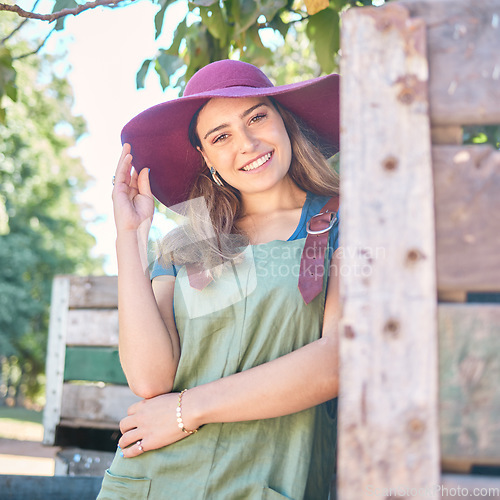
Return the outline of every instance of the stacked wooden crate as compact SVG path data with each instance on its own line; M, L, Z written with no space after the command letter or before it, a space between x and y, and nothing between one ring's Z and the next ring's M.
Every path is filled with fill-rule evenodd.
M500 446L500 305L467 303L470 292L500 292L500 152L487 145L462 145L462 126L500 124L500 0L404 0L376 8L351 9L344 15L342 29L341 243L345 254L345 268L342 277L343 316L341 330L341 366L339 416L338 496L341 500L395 497L431 498L474 497L500 498ZM492 477L470 475L481 470Z
M71 474L102 475L112 459L119 434L119 422L126 414L128 406L139 399L129 389L119 361L118 346L117 277L92 277L58 276L53 283L46 374L47 379L46 402L44 413L44 443L62 447L56 467L56 474Z

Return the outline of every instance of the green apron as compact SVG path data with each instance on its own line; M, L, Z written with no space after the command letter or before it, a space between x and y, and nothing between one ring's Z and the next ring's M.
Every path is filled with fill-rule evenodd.
M334 471L336 436L336 400L284 417L236 423L209 424L201 427L197 433L164 448L147 452L135 458L121 458L118 453L105 476L99 500L136 500L141 499L164 500L257 500L264 499L327 500L330 480ZM181 355L174 383L174 392L216 380L280 357L320 338L322 328L326 282L325 278L322 292L309 305L305 305L297 286L300 260L305 238L292 241L276 241L246 248L242 262L226 265L221 275L201 292L190 287L185 268L181 268L176 280L174 299L175 317L181 343Z

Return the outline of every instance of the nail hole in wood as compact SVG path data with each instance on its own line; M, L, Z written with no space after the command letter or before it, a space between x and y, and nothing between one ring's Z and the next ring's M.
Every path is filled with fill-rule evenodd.
M383 162L382 164L385 170L389 171L393 171L394 170L398 167L398 163L399 163L397 158L393 156L388 156Z

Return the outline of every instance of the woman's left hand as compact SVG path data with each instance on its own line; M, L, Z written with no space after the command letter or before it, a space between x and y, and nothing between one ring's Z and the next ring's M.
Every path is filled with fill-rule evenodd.
M176 412L178 397L178 393L169 393L135 403L128 410L128 416L121 420L120 429L123 435L118 442L124 457L134 457L148 451L169 445L188 436L178 426Z

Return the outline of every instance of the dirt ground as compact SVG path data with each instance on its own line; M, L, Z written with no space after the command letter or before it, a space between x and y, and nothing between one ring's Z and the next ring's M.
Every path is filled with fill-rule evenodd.
M0 474L33 475L49 476L54 475L55 459L56 454L59 448L45 446L41 443L43 436L43 425L31 422L20 422L10 419L4 419L0 418Z

